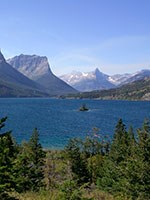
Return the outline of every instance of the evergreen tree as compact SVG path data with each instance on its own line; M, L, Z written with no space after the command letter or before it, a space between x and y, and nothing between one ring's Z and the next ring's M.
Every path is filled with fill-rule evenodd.
M102 166L100 169L101 169L98 180L97 182L99 187L111 192L118 193L123 193L123 191L125 195L128 193L124 191L125 189L130 187L129 185L130 183L128 179L129 179L128 172L129 169L127 168L128 164L128 160L129 160L134 156L135 152L136 143L134 133L132 127L127 131L122 119L120 119L117 124L116 127L113 139L111 144L110 151L110 152L107 157L106 155Z
M148 162L150 165L150 126L149 121L145 120L143 124L142 128L137 130L138 136L138 140L139 152L138 152L143 159L143 160Z
M137 199L141 200L145 199L146 200L150 199L150 168L150 127L148 122L144 122L143 128L137 130L138 134L138 137L136 137L131 126L127 132L125 126L122 121L123 120L119 120L118 124L117 124L114 136L110 150L110 154L104 160L103 167L101 171L101 176L99 176L97 183L100 188L114 193L115 194L121 195L130 199Z
M8 196L5 194L8 190L9 191L15 187L14 184L12 176L12 173L13 161L15 158L17 151L17 147L11 135L11 131L9 131L0 134L0 196L3 196L3 200L5 195ZM5 122L7 118L7 117L0 119L0 131L5 126Z
M141 200L145 199L146 200L150 199L150 192L149 194L150 188L150 129L149 122L145 121L142 127L136 131L138 136L136 140L133 137L133 133L131 129L129 129L130 135L131 136L132 136L130 140L130 153L127 159L123 162L121 164L119 167L122 172L122 176L119 182L121 186L122 183L122 185L121 192L127 195L132 197L132 199L137 199Z
M29 142L29 147L31 151L30 155L31 165L31 181L33 184L32 188L33 190L37 190L41 187L43 186L44 173L44 169L43 169L45 162L46 153L44 152L40 143L39 142L39 135L37 129L38 128L35 128Z
M16 191L20 193L20 192L24 192L28 190L30 190L32 185L30 175L31 177L31 165L30 156L30 152L28 144L29 143L23 142L21 146L20 147L19 152L16 159L15 158L13 170L14 176L14 181L16 185Z
M17 186L16 189L18 192L21 192L29 190L37 191L43 186L44 172L44 168L43 170L44 165L45 153L42 148L41 144L39 142L39 137L37 129L34 129L33 133L28 143L24 142L21 147L20 150L20 152L14 163L14 171L16 183Z
M128 132L127 133L126 128L122 120L123 119L119 119L118 123L117 123L114 135L111 146L110 151L110 157L113 161L114 162L117 164L118 164L123 161L128 157L130 144L130 138Z
M83 159L87 160L87 166L89 174L90 179L90 183L95 183L97 178L97 175L100 174L101 168L102 168L105 156L109 153L110 143L108 139L108 137L101 135L103 134L98 133L98 129L96 128L94 128L93 131L93 135L86 137L85 140L82 141L83 147L82 153L83 155Z
M89 181L90 180L89 173L87 167L87 160L85 159L83 159L82 148L83 150L82 141L76 138L75 139L71 139L65 149L66 153L71 165L71 169L73 173L73 177L76 181L77 179L79 184L84 183Z
M143 124L142 128L137 130L138 136L138 140L137 155L137 159L143 163L139 166L138 175L140 178L139 180L140 190L139 190L143 199L150 199L150 164L150 126L149 121L145 120Z

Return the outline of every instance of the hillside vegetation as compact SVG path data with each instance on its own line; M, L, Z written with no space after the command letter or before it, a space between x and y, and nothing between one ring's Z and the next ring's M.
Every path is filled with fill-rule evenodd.
M107 90L96 91L80 93L74 94L76 95L61 96L61 98L94 98L99 99L122 100L149 100L150 102L150 78L147 77L147 78L130 83L122 86L121 87Z
M24 87L20 87L19 85L10 83L8 82L6 82L2 80L0 80L0 97L44 97L48 96L48 94L44 92L34 89L32 89Z
M135 132L133 131L132 126L127 130L121 118L117 123L112 141L110 141L108 137L100 134L98 129L94 128L92 134L83 140L76 138L71 139L63 150L44 150L39 142L39 137L38 130L34 129L30 140L19 145L13 139L10 131L4 132L0 134L0 199L5 200L11 200L15 199L24 200L26 199L31 200L37 199L38 200L115 200L150 200L150 194L150 127L149 122L145 120L142 127ZM0 132L5 125L6 118L2 118L0 121Z

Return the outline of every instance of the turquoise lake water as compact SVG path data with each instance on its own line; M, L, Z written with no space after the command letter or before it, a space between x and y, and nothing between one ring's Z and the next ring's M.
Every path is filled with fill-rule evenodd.
M7 119L5 130L12 130L12 135L19 143L23 140L28 140L31 135L34 128L37 127L39 131L40 137L40 141L44 148L63 148L69 139L75 137L81 137L83 138L92 133L93 128L96 126L101 134L106 134L111 136L114 132L115 127L119 118L122 118L127 127L128 127L132 124L135 129L141 127L145 118L150 119L150 102L138 101L118 101L86 100L74 100L58 99L24 98L0 98L0 117L8 116L8 121ZM80 112L79 107L84 103L89 107L89 111L84 112Z

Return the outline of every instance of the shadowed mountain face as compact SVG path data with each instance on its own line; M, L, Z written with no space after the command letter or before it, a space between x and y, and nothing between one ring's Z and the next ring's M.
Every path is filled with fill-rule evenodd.
M31 80L19 72L6 62L4 57L0 51L0 96L39 96L46 96L49 94L46 94L44 87Z
M5 59L2 53L1 52L0 50L0 63L5 62Z
M16 56L13 58L7 60L7 62L13 66L16 69L25 75L29 78L33 80L43 86L46 90L46 91L52 95L58 95L70 93L76 93L76 90L60 79L53 74L51 70L49 65L48 60L45 56L29 55L25 55L21 54L20 56Z
M1 52L0 53L0 79L6 82L8 82L14 84L15 84L21 87L30 88L40 90L44 89L43 88L43 87L28 78L21 73L19 72L15 69L9 64L6 62Z

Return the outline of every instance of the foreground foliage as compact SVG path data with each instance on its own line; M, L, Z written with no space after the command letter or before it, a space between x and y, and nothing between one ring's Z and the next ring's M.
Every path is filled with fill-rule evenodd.
M144 122L142 127L135 132L134 132L132 126L127 130L121 118L116 125L114 136L111 142L108 137L101 135L96 128L93 130L93 134L82 140L78 138L71 139L63 150L44 150L39 142L39 137L38 130L34 129L31 137L28 142L24 142L20 145L17 145L11 135L11 131L5 132L0 134L0 199L6 200L13 199L18 199L22 200L27 199L39 199L43 200L47 199L56 200L84 200L93 199L98 200L103 199L132 200L146 200L150 199L150 126L148 121ZM4 126L7 118L2 118L0 121L0 131Z

